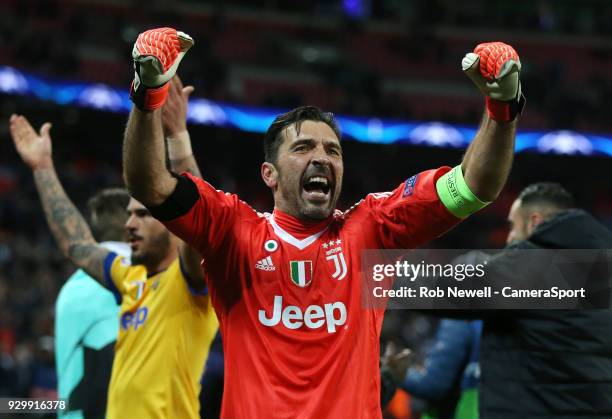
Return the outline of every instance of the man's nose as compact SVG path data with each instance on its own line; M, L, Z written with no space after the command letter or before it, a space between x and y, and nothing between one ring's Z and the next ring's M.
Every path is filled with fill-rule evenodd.
M130 215L126 221L125 226L126 229L129 230L134 230L136 227L136 222L135 218L136 218L133 214L131 215Z
M318 146L313 150L313 154L312 161L315 164L324 165L329 164L330 160L323 146Z

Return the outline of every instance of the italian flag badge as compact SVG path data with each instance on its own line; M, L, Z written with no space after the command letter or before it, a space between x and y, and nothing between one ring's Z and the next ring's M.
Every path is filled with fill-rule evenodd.
M290 261L290 265L291 279L296 285L300 287L304 287L309 285L312 279L312 261Z

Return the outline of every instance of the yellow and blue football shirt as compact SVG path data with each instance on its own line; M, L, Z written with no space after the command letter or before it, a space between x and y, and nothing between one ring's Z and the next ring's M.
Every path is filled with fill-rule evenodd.
M119 307L112 293L80 268L67 281L62 287L56 301L55 310L55 356L59 398L68 400L68 409L58 412L58 419L82 419L86 417L104 417L107 403L107 392L110 380L114 355L114 348L118 333L118 320ZM131 252L130 248L126 243L109 241L99 243L105 248L129 259Z
M179 258L173 261L167 269L148 277L146 269L143 265L131 265L122 257L111 252L105 262L105 275L108 286L120 303L119 332L115 349L115 356L108 398L107 418L199 418L199 403L200 381L211 342L218 330L218 322L207 292L199 295L191 290L181 268Z

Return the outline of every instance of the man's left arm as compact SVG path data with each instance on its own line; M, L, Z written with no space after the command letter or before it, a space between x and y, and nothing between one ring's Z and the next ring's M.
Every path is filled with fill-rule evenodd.
M514 151L514 143L516 131L516 120L525 103L519 77L521 65L517 52L510 46L499 42L479 44L473 53L467 54L462 63L463 70L485 96L487 110L477 134L466 153L461 166L467 184L474 194L484 201L492 201L499 195L510 172Z
M518 55L512 47L500 42L478 44L473 53L467 53L462 62L462 69L485 96L486 111L476 136L468 148L461 164L438 180L436 188L446 207L459 218L464 218L496 199L505 184L511 168L513 158L516 129L516 120L523 108L525 100L522 94L519 76L521 65Z
M409 178L393 191L386 194L369 194L364 201L364 205L370 208L370 218L373 222L382 248L413 248L418 247L443 234L459 222L484 207L498 196L508 176L513 158L516 120L522 109L524 102L519 80L520 60L511 46L498 42L479 44L473 52L466 55L462 62L462 69L486 97L486 113L477 134L468 149L461 164L451 169L444 167L423 172Z
M503 187L509 175L513 159L516 128L516 121L506 122L499 122L485 115L476 136L468 148L461 164L461 168L464 176L465 182L474 195L484 202L490 202L496 199Z
M179 77L175 75L171 81L167 100L162 107L162 124L166 143L168 168L172 172L178 174L186 172L201 178L201 173L192 151L189 133L187 129L186 120L189 96L193 90L192 86L184 87ZM204 279L203 270L200 264L202 257L198 251L183 241L180 241L179 254L182 270L192 290L198 293L204 292L206 288Z

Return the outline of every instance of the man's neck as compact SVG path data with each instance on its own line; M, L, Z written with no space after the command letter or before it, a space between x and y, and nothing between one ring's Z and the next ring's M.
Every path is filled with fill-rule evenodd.
M145 265L147 272L147 276L150 277L155 275L160 272L165 271L176 258L178 257L178 253L175 251L168 253L162 260Z
M307 220L301 219L286 213L276 207L273 212L273 217L276 223L284 230L298 238L304 238L317 233L326 228L331 221L333 217L332 215L322 220Z

